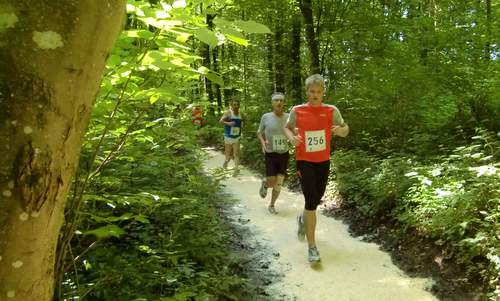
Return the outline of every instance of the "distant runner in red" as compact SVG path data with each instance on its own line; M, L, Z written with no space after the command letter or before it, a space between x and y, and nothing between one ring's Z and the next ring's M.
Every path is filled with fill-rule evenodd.
M297 217L298 227L298 237L301 241L307 236L308 248L308 259L311 263L320 261L320 255L316 246L315 238L316 220L316 210L325 191L329 174L330 162L330 146L332 135L346 137L349 132L349 127L344 121L340 112L335 106L323 103L323 97L325 89L325 85L323 77L317 73L306 79L305 86L308 103L296 106L291 109L284 131L288 139L296 148L297 171L305 200L305 210Z
M203 112L201 108L202 107L196 106L192 108L192 123L198 127L199 128L203 126L203 119L202 114Z

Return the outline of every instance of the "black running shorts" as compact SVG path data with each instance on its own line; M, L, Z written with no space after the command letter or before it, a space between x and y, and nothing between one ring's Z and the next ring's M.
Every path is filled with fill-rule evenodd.
M297 161L297 172L300 180L301 186L305 199L305 210L315 210L320 203L326 189L329 173L330 165L330 161L319 162Z
M271 153L267 153L265 154L266 176L275 176L279 174L284 175L286 175L286 172L288 167L289 157L289 153L284 153L282 154L273 152Z

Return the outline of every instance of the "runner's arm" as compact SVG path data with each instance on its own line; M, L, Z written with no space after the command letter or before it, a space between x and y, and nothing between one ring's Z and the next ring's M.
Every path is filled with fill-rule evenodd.
M230 113L226 111L222 116L219 121L219 123L223 124L224 125L233 126L234 124L235 123L231 121L227 121L228 116L229 114Z
M336 136L342 137L346 137L348 135L349 131L349 126L345 123L343 118L339 110L335 107L335 109L333 117L333 121L332 134Z
M265 130L264 125L264 114L261 118L257 132L257 137L263 147L264 146L266 145L266 142L264 130Z
M291 143L295 146L299 145L302 141L301 137L297 135L296 136L295 121L295 113L294 108L292 108L285 126L283 130L286 136L290 143Z
M349 133L349 127L347 123L343 123L342 125L338 126L334 126L332 129L332 134L333 134L340 137L346 137Z

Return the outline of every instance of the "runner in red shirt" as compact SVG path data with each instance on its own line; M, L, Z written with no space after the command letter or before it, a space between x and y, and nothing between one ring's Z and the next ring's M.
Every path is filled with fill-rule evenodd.
M316 74L306 79L305 85L308 102L304 104L293 107L290 113L285 129L285 133L290 142L296 147L296 153L297 171L305 200L305 209L298 217L298 236L301 241L307 236L308 248L308 258L310 262L320 262L320 256L316 246L315 237L316 219L316 210L325 191L329 174L330 162L330 146L332 135L343 137L347 136L349 132L349 127L344 121L338 109L334 105L323 104L323 98L325 87L323 76Z
M203 112L201 108L202 107L196 106L192 108L192 123L199 128L203 126Z

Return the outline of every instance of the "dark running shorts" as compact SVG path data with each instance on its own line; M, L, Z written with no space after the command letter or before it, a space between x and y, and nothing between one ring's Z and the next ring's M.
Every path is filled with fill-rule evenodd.
M276 176L277 174L286 175L286 173L288 166L289 157L289 153L285 153L281 154L273 152L271 153L267 153L265 154L266 176Z
M297 161L297 171L300 181L301 186L305 199L305 210L316 210L317 206L319 205L325 191L329 175L330 161L319 162Z

